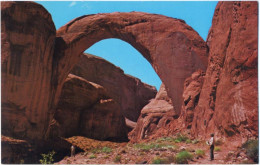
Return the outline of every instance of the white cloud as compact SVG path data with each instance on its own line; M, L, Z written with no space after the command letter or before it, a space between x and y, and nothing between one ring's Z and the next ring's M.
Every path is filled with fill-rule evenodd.
M90 10L91 8L88 3L85 3L80 7Z
M70 7L74 6L75 4L76 6L76 2L74 1L70 3L69 6Z

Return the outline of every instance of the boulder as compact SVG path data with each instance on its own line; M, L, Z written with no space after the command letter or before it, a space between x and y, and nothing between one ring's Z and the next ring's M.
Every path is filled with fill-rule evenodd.
M72 74L69 74L63 86L62 92L54 118L53 125L50 125L49 133L51 137L61 136L64 137L68 137L77 135L86 136L92 138L103 140L110 139L114 139L127 140L127 129L125 123L124 118L120 110L119 104L109 97L107 91L103 87L99 85Z
M178 113L177 113L172 105L172 100L168 97L164 84L162 84L159 91L156 96L154 100L153 98L150 103L145 106L142 110L136 126L129 134L129 138L132 142L136 142L141 140L154 138L156 137L165 136L172 132L171 128L171 124L174 120L178 118Z

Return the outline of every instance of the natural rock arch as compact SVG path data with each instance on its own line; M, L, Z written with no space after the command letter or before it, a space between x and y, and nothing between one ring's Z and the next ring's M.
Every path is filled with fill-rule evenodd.
M71 21L62 27L57 32L57 37L54 56L55 76L53 80L56 85L55 89L57 89L55 99L56 104L64 80L79 58L82 52L100 40L110 38L117 38L126 41L139 51L151 64L165 85L168 93L171 98L178 113L180 113L182 102L183 81L197 69L205 69L207 65L207 48L206 44L196 31L195 31L183 21L164 16L139 12L123 13L116 13L88 15L79 17Z
M120 13L102 14L83 16L75 19L58 30L55 36L55 26L48 11L38 4L33 2L3 2L1 6L2 19L1 24L2 29L1 38L2 48L1 53L2 81L2 116L2 133L22 137L22 138L39 139L43 138L50 125L54 125L56 121L51 121L54 111L59 99L63 83L69 72L79 59L82 52L95 43L103 39L110 38L117 38L125 41L129 43L141 53L152 65L165 85L169 95L172 99L175 107L179 112L182 101L183 80L187 77L194 71L199 68L205 69L207 62L207 48L206 44L198 34L189 26L183 21L164 16L137 12L127 13Z

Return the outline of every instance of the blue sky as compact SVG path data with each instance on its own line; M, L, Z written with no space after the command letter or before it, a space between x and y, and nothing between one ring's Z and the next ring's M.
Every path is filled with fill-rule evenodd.
M125 12L138 11L165 15L170 17L182 19L196 31L200 34L203 39L206 40L208 32L211 26L212 19L217 2L218 1L36 1L45 7L51 14L57 30L58 29L73 19L80 16L90 14L120 12ZM106 39L95 44L85 51L85 52L99 56L109 61L123 69L125 73L132 75L139 78L144 82L154 86L155 86L158 90L162 82L151 66L142 56L140 53L129 44L118 39Z

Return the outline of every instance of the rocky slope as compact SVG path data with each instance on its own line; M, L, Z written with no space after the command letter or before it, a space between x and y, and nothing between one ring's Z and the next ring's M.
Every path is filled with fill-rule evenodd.
M192 131L194 135L199 136L209 135L211 132L215 132L219 136L236 137L243 141L251 137L258 137L258 83L257 71L258 61L257 63L258 49L257 45L258 43L258 2L219 2L215 11L211 28L208 35L207 44L209 48L209 62L198 104L195 110L194 121L192 125Z
M133 142L134 142L146 139L150 139L154 137L167 136L171 131L169 128L169 124L175 119L178 118L178 114L172 105L172 100L168 97L164 84L162 84L159 91L156 96L155 99L152 99L149 104L148 104L142 109L141 114L138 120L135 128L129 134L129 139Z

